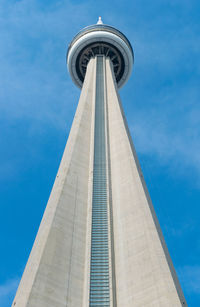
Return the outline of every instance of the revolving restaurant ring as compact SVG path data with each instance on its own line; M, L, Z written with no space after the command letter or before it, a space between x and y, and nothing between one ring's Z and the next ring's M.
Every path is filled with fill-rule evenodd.
M77 86L81 88L83 83L86 71L87 65L91 57L93 57L96 55L104 55L109 58L113 64L113 68L118 88L122 87L128 79L131 73L134 59L133 51L130 43L126 37L122 33L116 29L110 26L97 24L97 25L90 26L85 28L76 35L69 46L67 56L67 63L68 69L72 79Z

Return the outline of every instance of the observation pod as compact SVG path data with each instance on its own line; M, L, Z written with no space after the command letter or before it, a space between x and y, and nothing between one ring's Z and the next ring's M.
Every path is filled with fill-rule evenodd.
M68 49L67 56L67 64L69 72L74 83L81 89L85 77L87 66L89 60L97 55L104 55L110 59L113 65L113 69L117 83L119 89L126 83L130 76L132 70L134 59L134 55L132 47L129 41L123 33L113 27L103 24L100 16L97 24L86 27L77 34L71 42Z

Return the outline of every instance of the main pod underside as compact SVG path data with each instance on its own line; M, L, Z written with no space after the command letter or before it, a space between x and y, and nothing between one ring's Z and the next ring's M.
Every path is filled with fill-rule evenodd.
M130 76L132 69L134 58L133 51L131 45L126 36L116 29L110 26L101 23L99 24L93 25L85 28L76 35L70 44L68 49L67 58L67 64L69 72L73 81L78 87L82 87L86 72L87 67L89 60L97 55L103 55L111 60L113 65L113 69L118 88L122 87L127 81Z

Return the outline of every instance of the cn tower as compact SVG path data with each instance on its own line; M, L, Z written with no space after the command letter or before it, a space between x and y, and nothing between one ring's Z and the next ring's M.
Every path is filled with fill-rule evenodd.
M67 143L45 212L43 217L31 252L12 306L17 307L96 307L100 306L115 307L175 307L187 305L158 222L144 179L129 131L123 110L118 91L127 81L131 73L134 61L134 54L130 43L126 36L116 29L103 23L100 17L98 23L83 29L75 36L69 46L67 54L67 64L70 75L73 81L81 90L80 98Z

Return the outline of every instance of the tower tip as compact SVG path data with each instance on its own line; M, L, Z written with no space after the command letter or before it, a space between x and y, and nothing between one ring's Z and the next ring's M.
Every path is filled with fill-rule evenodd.
M100 15L97 23L98 24L103 24L101 17Z

